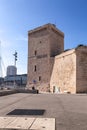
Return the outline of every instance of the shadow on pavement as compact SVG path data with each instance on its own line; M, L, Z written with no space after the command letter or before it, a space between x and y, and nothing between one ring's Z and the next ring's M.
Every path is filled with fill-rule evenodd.
M45 111L44 109L16 109L7 114L8 115L42 115L46 112Z

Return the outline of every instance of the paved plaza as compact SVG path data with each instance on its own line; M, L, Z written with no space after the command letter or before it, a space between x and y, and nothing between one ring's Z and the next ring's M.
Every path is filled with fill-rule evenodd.
M14 94L5 96L1 96L0 99L0 117L18 117L35 118L55 118L56 130L87 130L87 94L72 94L74 95L68 94L39 94L17 93L18 94Z

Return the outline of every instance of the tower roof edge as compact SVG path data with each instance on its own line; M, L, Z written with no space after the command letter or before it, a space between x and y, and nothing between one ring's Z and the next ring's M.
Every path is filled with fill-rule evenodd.
M52 29L58 33L60 33L64 38L64 33L57 28L55 24L47 23L49 24L46 24L42 26L40 26L32 30L30 30L29 29L28 34L31 34L35 32L39 31L43 29L48 29L46 28L50 29L48 28Z

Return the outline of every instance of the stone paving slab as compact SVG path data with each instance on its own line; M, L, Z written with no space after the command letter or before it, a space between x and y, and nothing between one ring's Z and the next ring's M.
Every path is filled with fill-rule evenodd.
M55 119L53 118L37 118L31 127L31 130L55 130Z
M10 117L6 118L8 117L0 117L0 129L3 128L5 128L7 126L16 119L16 117L12 117L14 118Z
M34 122L35 118L25 118L17 117L16 119L7 126L5 127L8 129L14 128L15 129L25 129L26 130L31 127L32 123Z
M47 130L55 130L55 119L53 118L34 118L20 117L0 117L0 130L44 130L42 129Z

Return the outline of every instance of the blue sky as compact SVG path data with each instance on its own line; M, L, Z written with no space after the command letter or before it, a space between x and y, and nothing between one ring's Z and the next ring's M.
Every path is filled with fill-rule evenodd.
M13 55L15 51L15 49L18 53L18 60L17 62L18 74L27 73L27 65L28 45L28 41L27 32L32 29L47 23L51 23L56 24L57 28L58 28L63 31L65 35L65 39L64 41L65 45L65 49L69 49L74 48L79 44L87 44L87 0L0 0L0 33L1 49L1 53L5 68L9 65L13 65L14 63L14 59ZM3 72L3 75L5 75L5 72Z

